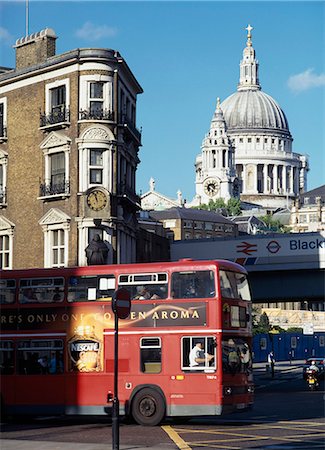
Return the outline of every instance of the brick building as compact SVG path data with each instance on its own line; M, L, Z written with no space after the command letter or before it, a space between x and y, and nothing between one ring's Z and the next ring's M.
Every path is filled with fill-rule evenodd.
M159 211L150 211L150 216L155 219L162 222L164 227L166 229L166 235L172 240L203 239L205 238L228 237L236 237L238 234L238 225L227 218L213 211L202 210L180 207L176 207L165 210Z
M5 269L39 267L54 267L86 265L85 249L95 234L99 234L109 248L107 263L136 262L136 212L139 208L139 199L135 192L135 177L142 135L136 127L136 109L137 95L144 92L125 61L116 50L90 48L72 50L57 56L55 50L56 35L51 28L16 40L16 69L0 68L0 267Z

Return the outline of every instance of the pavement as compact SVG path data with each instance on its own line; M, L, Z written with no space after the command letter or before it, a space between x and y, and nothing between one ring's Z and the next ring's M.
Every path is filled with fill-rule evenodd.
M154 447L150 447L134 445L120 445L114 449L111 443L100 444L90 443L60 442L56 442L14 439L0 439L0 450L77 450L106 450L110 449L117 450L176 450L180 448L171 439L170 444L158 444ZM269 384L280 383L295 378L302 377L302 367L305 361L301 360L298 361L281 361L276 363L273 378L270 369L267 363L253 363L253 372L255 385L255 389L257 390Z

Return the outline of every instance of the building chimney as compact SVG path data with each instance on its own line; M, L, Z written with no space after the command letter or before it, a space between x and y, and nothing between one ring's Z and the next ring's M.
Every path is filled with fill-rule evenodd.
M57 37L51 28L47 28L41 31L19 39L16 42L14 48L16 48L16 70L40 64L46 61L50 57L55 56L56 46L56 41Z

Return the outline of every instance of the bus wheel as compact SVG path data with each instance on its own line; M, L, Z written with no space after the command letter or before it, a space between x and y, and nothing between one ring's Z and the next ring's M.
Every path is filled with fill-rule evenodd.
M140 425L149 426L153 426L157 425L161 422L165 415L165 406L163 398L159 392L149 388L144 388L137 393L134 398L132 402L131 413L135 421Z

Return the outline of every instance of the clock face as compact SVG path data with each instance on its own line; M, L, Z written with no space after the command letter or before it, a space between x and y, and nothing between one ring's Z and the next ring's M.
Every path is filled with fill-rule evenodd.
M87 199L87 203L90 208L96 211L102 210L107 204L107 197L104 192L103 192L99 190L93 190L92 192L88 194Z
M219 189L219 185L217 180L213 179L208 179L204 184L204 190L207 195L212 197L216 195Z

